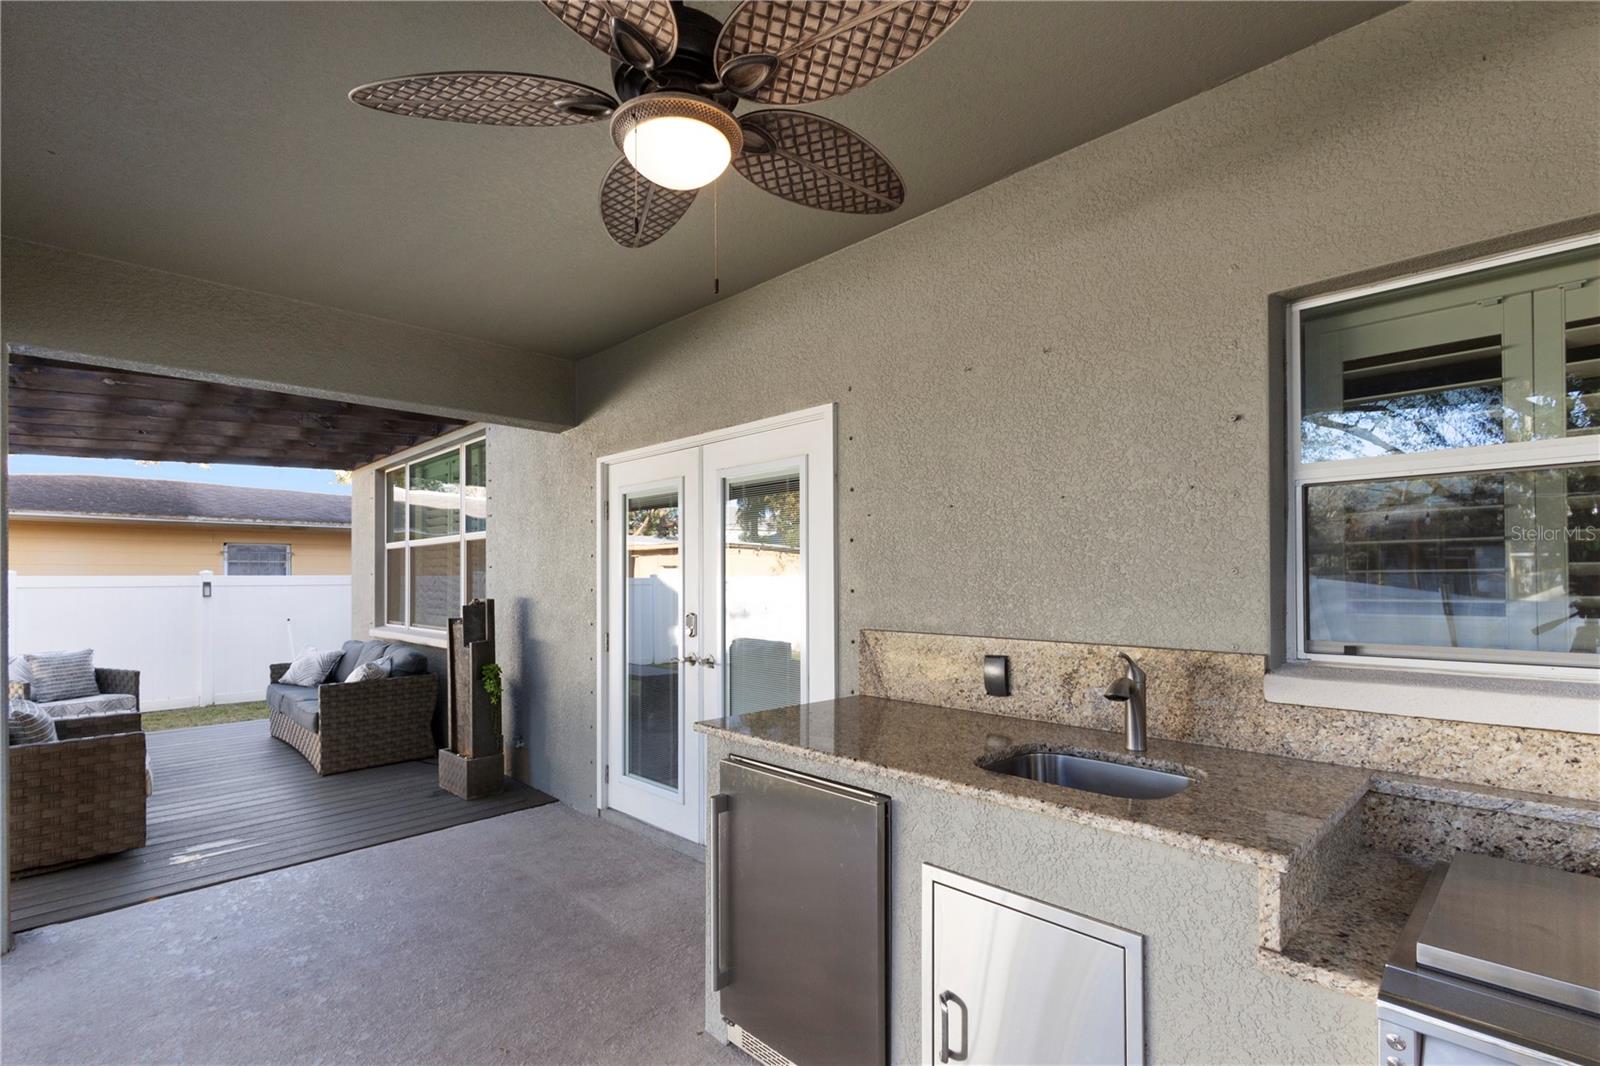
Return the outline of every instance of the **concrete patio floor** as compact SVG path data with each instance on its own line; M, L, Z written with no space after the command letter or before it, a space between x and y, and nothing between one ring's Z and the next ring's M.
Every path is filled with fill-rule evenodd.
M702 1034L703 865L624 828L551 804L22 934L0 967L0 1035L7 1064L173 1062L236 1063L749 1063L746 1057Z

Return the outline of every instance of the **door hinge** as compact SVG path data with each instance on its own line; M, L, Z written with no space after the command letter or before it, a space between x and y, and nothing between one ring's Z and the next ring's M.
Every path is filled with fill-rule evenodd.
M609 631L603 634L603 651L608 654L610 650Z
M610 514L610 507L609 500L606 500L603 505L603 519L609 522Z
M603 783L609 783L609 764L605 764L603 767Z

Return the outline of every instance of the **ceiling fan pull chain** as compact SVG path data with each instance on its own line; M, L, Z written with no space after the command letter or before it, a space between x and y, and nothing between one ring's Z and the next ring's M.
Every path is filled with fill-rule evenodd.
M712 228L713 246L713 295L720 295L720 279L718 233L719 207L719 200L718 191L719 181L714 180L712 184L713 196L713 224Z

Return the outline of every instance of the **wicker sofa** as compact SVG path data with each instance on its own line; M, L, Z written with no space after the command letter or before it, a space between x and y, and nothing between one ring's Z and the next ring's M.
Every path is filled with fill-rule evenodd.
M94 695L38 704L53 718L58 719L93 714L139 712L139 693L140 675L138 670L95 667L94 672L98 693ZM8 699L20 698L31 699L32 678L30 669L24 656L15 656L8 662Z
M289 665L284 663L270 665L268 695L270 733L300 751L320 776L397 762L434 757L438 751L431 728L438 686L422 653L406 645L375 641L349 641L328 679L319 686L285 685L280 680ZM389 660L390 677L346 684L345 680L357 666L379 659Z
M11 873L17 873L62 865L143 846L146 842L146 748L138 712L69 715L56 719L58 741L11 746L8 813Z

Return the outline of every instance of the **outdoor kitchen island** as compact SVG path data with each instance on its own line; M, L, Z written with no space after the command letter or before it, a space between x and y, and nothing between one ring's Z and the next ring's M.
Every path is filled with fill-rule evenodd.
M1148 1061L1369 1061L1375 1041L1374 999L1384 963L1424 885L1426 866L1389 853L1365 813L1368 794L1395 794L1474 805L1465 786L1350 767L1156 739L1138 757L1125 753L1122 734L873 697L850 697L698 724L708 741L709 793L718 794L723 759L732 754L889 797L889 1061L924 1059L924 1029L933 1030L932 1011L924 1012L921 881L926 863L1143 937L1143 1037ZM1148 801L1117 798L996 773L977 764L1008 753L1044 749L1097 755L1188 775L1193 783L1177 795ZM707 1029L722 1038L726 1032L714 979L715 943L708 932ZM1548 798L1482 788L1501 812L1548 804ZM714 930L715 863L708 862L708 930ZM1592 819L1592 804L1572 800L1574 821Z

